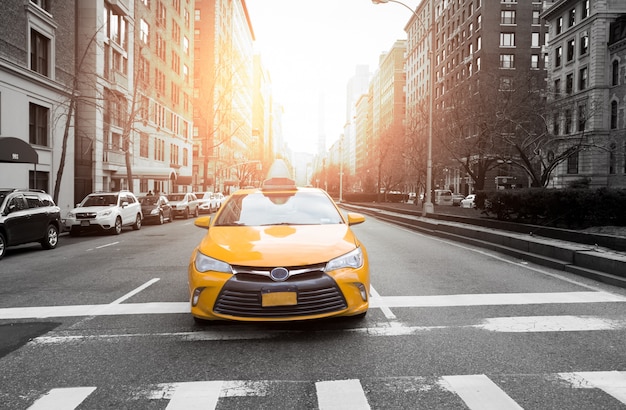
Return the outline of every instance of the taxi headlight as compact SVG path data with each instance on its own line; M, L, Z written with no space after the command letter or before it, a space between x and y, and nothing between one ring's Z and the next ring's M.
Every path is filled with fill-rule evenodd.
M73 211L69 211L66 217L67 218L75 218L75 213Z
M328 262L326 266L325 271L330 271L342 268L352 268L356 269L361 267L364 263L364 259L362 251L360 247L348 253L334 259Z
M105 216L108 216L112 214L113 210L106 210L102 212L98 215L103 217Z
M222 261L209 257L205 255L200 252L197 252L194 264L197 271L202 272L212 271L228 273L232 273L232 269L230 265Z

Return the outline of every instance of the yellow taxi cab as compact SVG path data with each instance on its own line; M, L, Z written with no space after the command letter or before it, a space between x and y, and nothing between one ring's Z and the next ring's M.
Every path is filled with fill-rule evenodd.
M368 259L366 249L349 227L364 222L364 216L356 213L343 214L329 195L321 189L296 187L295 182L289 178L284 162L279 162L270 169L269 177L260 189L243 189L232 194L213 218L207 216L196 218L195 225L209 230L192 253L188 268L191 314L198 323L215 320L260 321L291 321L343 316L364 317L368 310L370 281Z

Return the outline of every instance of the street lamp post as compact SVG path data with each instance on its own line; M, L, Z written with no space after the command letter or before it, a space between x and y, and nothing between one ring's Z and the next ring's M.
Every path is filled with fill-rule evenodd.
M435 62L434 57L434 23L433 0L430 0L430 16L431 20L429 25L430 37L429 55L430 65L429 69L430 73L429 78L429 114L427 154L427 169L426 192L426 200L423 206L422 214L433 213L434 209L432 201L432 146L433 124L434 82L435 78L434 71L434 66ZM396 3L401 5L410 10L421 25L424 26L424 24L420 17L413 9L403 2L396 0L371 0L375 4Z

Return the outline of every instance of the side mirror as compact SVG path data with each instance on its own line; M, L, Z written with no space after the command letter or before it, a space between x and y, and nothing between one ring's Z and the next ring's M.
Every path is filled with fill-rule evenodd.
M121 203L121 207L124 208L128 206L129 204L129 202L128 201L124 201Z
M365 221L365 217L361 214L357 213L351 213L351 212L347 214L348 220L348 225L353 226L351 225L356 225L364 222Z
M201 228L209 229L210 222L211 218L210 216L202 216L197 218L196 218L194 222L194 225Z

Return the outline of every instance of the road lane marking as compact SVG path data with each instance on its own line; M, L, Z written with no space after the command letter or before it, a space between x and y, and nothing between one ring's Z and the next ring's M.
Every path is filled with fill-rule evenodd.
M534 317L530 316L528 317L512 317L490 318L485 320L483 324L475 326L482 329L497 332L522 333L543 332L562 332L581 331L614 330L626 328L626 320L615 320L598 317L586 316L552 316Z
M610 395L624 404L626 404L626 371L602 371L598 372L586 372L560 373L559 377L571 383L574 388L598 388Z
M50 390L49 392L34 402L34 404L27 409L29 410L69 410L77 408L92 392L96 390L96 387L74 387L72 388L58 388Z
M378 337L406 336L439 330L454 329L473 329L498 333L516 333L602 331L608 330L621 331L626 330L626 319L616 320L589 316L585 317L565 316L536 316L534 317L512 317L488 318L472 324L449 326L411 326L397 322L362 328L347 328L312 330L274 330L263 328L250 329L245 326L224 326L214 325L214 330L175 332L99 334L78 334L74 331L66 331L54 332L33 339L28 343L33 346L69 343L98 342L119 342L136 338L146 338L151 337L168 338L178 342L254 340L258 340L283 337L287 335L299 334L352 332L367 336Z
M555 292L551 293L513 293L491 294L442 295L422 296L383 296L371 299L369 308L380 308L384 307L393 308L438 307L478 306L552 304L562 304L626 302L626 297L606 292ZM130 303L87 305L48 306L32 307L0 308L0 320L11 319L20 319L66 317L129 315L162 314L190 314L189 302L149 302L147 303Z
M166 410L184 410L200 408L205 409L216 409L223 381L200 381L198 382L189 382L177 384L174 394L170 400Z
M372 296L370 299L371 304L373 300L375 304L376 302L377 307L381 309L386 318L390 320L395 320L396 318L395 314L385 305L384 306L384 302L381 297L375 289L370 284L370 292Z
M358 379L351 379L349 380L321 381L315 383L318 401L318 409L323 410L337 409L344 410L364 410L371 409L360 382Z
M154 278L132 291L112 302L110 303L113 304L119 304L137 294L153 284L159 281L161 279L159 278Z
M472 306L513 305L554 304L591 303L618 302L626 302L626 297L619 295L606 292L550 292L548 293L515 293L481 294L442 295L420 296L384 296L380 298L389 308L398 307L439 307ZM378 307L374 299L370 307Z
M486 375L459 375L457 376L443 376L442 380L446 383L451 386L453 391L461 398L470 409L491 410L522 410L522 408L491 380Z

